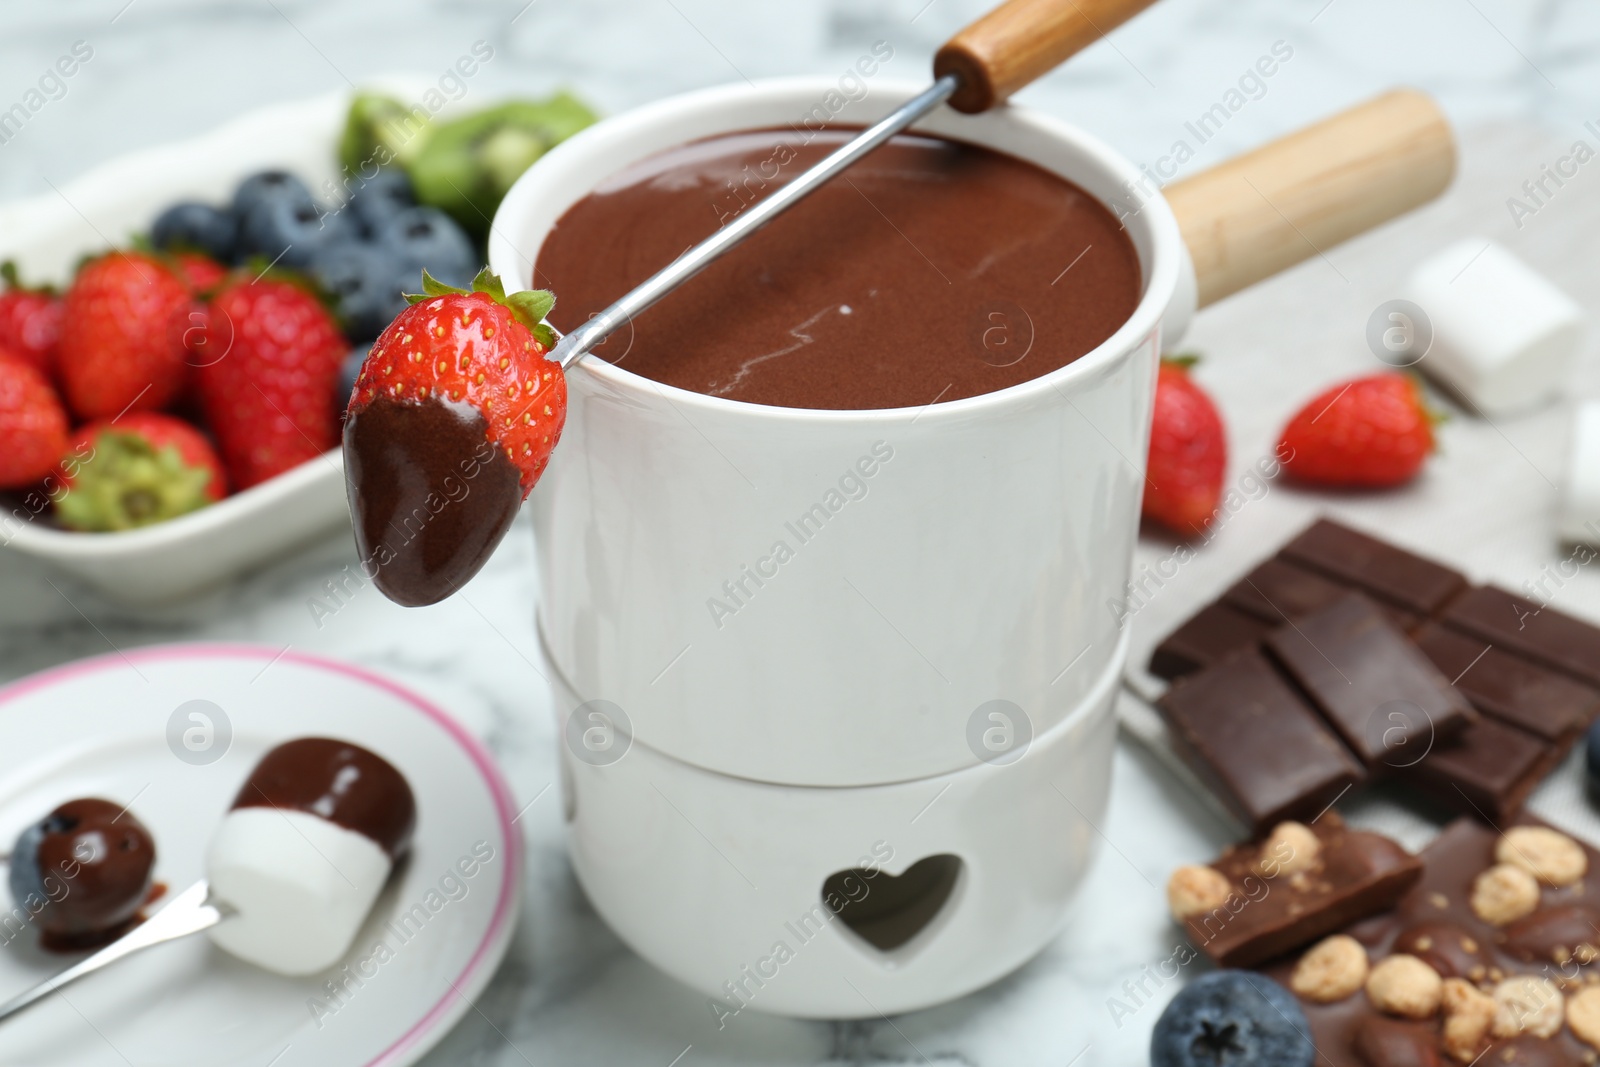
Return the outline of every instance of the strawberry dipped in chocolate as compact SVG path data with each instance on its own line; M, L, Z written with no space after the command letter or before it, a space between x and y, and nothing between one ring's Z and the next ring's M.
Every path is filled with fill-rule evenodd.
M553 330L542 322L555 300L547 291L526 291L507 296L499 279L485 269L469 291L446 286L423 274L424 294L407 297L411 303L378 338L362 366L349 403L344 431L346 482L362 566L385 596L405 606L422 606L443 600L478 572L504 536L522 503L543 471L564 427L567 389L560 365L546 358L554 342Z

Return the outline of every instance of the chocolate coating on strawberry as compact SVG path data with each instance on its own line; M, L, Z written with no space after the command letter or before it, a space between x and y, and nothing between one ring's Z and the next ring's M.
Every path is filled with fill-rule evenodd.
M347 488L362 562L382 592L398 603L417 607L444 599L478 572L507 531L519 506L546 467L565 420L565 381L559 366L545 358L554 336L540 321L553 302L547 293L519 293L507 298L497 278L484 271L469 292L446 287L425 276L425 290L379 337L362 367L350 403L344 431Z
M482 567L509 529L522 499L518 470L499 448L487 442L485 420L467 403L442 400L404 401L379 396L347 421L345 433L346 475L358 551L376 585L389 599L406 606L422 606L444 600Z

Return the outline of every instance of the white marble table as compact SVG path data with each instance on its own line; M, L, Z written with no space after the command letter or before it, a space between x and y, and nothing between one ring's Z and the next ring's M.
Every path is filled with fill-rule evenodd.
M1190 340L1209 354L1199 373L1229 418L1234 478L1267 449L1287 412L1326 381L1375 366L1360 337L1368 315L1415 257L1457 235L1499 237L1592 308L1600 305L1600 272L1589 267L1600 222L1600 163L1590 165L1519 231L1504 201L1572 142L1600 109L1600 9L1582 0L1165 0L1159 8L1026 93L1026 102L1093 126L1136 160L1153 161L1277 39L1290 42L1295 58L1199 152L1192 170L1400 81L1434 91L1471 135L1461 182L1444 202L1201 315ZM105 157L203 129L247 108L391 71L439 71L480 38L497 52L471 90L484 96L569 84L611 111L694 86L748 77L841 69L878 38L894 44L893 74L918 77L937 41L984 6L979 0L857 0L777 5L695 0L324 3L296 0L218 5L196 0L110 0L64 4L34 1L0 7L0 111L21 99L35 75L79 39L94 47L93 60L0 148L0 196L41 193ZM620 944L588 907L567 866L554 790L535 801L522 820L530 840L523 918L511 955L486 996L425 1064L906 1063L1008 1065L1141 1065L1150 1027L1173 989L1148 977L1177 945L1158 889L1172 866L1211 855L1228 836L1144 751L1124 743L1102 849L1068 932L1019 973L961 1002L887 1022L809 1023L744 1013L719 1033L703 998L655 972ZM184 639L249 640L341 656L381 669L436 696L490 741L522 802L541 796L556 770L548 689L534 664L532 537L524 521L465 593L436 608L402 611L366 588L319 621L311 608L331 576L356 558L342 534L162 620L130 620L64 582L60 594L18 558L0 552L0 680L110 648ZM1443 451L1417 486L1392 494L1332 499L1278 486L1243 508L1135 620L1136 653L1318 510L1327 509L1514 586L1563 558L1548 523L1562 468L1564 409L1490 425L1460 414L1442 432ZM1588 569L1558 592L1558 606L1600 618L1600 579ZM1573 397L1600 394L1600 368L1591 343L1573 383ZM1169 548L1154 538L1140 545L1140 563L1155 563Z

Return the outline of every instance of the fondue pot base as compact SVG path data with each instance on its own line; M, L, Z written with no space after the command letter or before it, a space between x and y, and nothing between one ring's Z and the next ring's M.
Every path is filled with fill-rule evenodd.
M1108 796L1116 726L1113 708L1122 662L1119 653L1077 709L1004 765L983 764L931 778L865 787L798 787L731 777L682 763L633 739L615 759L586 751L580 739L587 708L555 671L564 809L574 870L594 907L624 942L652 964L705 996L707 1011L725 1028L748 1010L812 1018L863 1018L927 1008L981 988L1024 964L1057 936L1070 913L1070 902L1096 851Z

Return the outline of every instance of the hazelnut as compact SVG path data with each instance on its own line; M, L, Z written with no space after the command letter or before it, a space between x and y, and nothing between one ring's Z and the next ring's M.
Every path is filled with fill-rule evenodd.
M1439 1009L1442 983L1438 973L1417 957L1398 953L1385 959L1372 968L1365 985L1367 996L1379 1011L1412 1019L1427 1019Z
M1524 868L1501 862L1482 873L1473 882L1470 901L1473 912L1482 920L1496 926L1502 926L1528 915L1538 907L1540 900L1539 887L1533 876Z
M1584 849L1571 837L1546 827L1523 826L1512 828L1503 834L1494 849L1497 862L1522 868L1543 884L1558 887L1571 885L1579 881L1586 873L1587 859Z
M1525 1033L1540 1038L1551 1038L1560 1030L1564 1017L1564 1002L1560 990L1547 979L1529 975L1519 975L1501 981L1491 992L1496 1008L1491 1027L1492 1034L1497 1038L1509 1038Z
M1566 1002L1566 1023L1576 1037L1592 1046L1600 1048L1600 986L1591 985L1579 992Z
M1318 1003L1329 1003L1345 999L1365 985L1369 970L1367 955L1364 947L1348 935L1334 935L1324 939L1308 951L1295 966L1290 982L1291 989L1303 998Z
M1321 841L1309 827L1297 822L1287 821L1278 824L1261 846L1259 857L1254 868L1256 873L1267 878L1298 874L1309 870L1316 866L1321 849Z
M1441 1000L1444 1013L1443 1042L1445 1050L1452 1058L1467 1063L1474 1061L1481 1052L1496 1011L1495 1001L1467 981L1459 978L1450 978L1443 982Z
M1179 920L1214 910L1224 904L1232 892L1232 887L1226 877L1212 867L1187 865L1180 867L1171 874L1167 887L1167 897L1171 913Z

